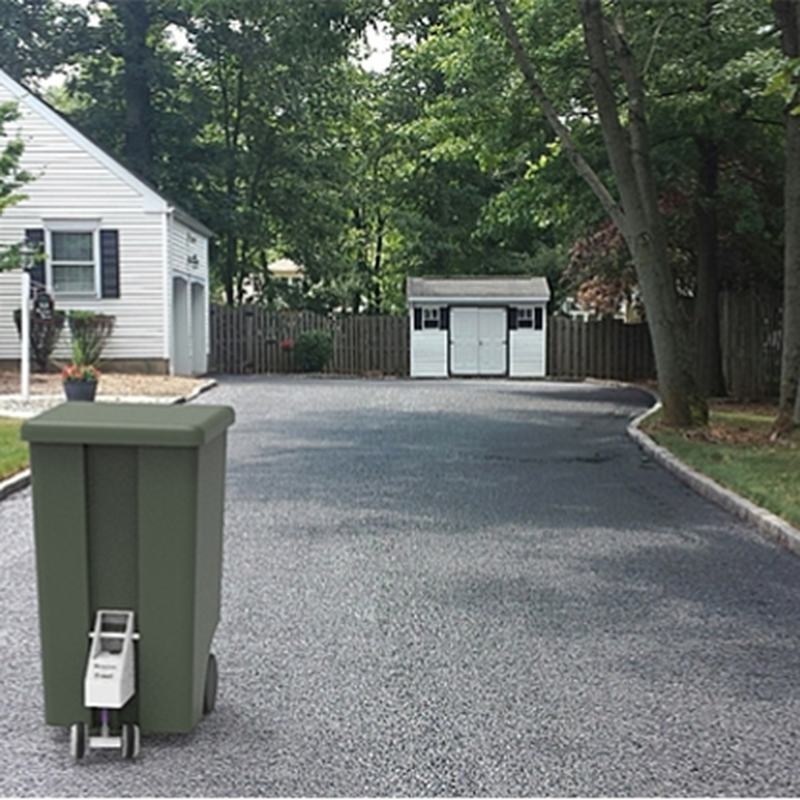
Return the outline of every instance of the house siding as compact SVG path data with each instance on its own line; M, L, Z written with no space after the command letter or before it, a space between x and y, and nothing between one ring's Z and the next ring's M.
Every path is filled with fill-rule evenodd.
M153 191L150 196L139 192L92 152L83 148L48 117L19 102L20 118L7 126L6 133L12 137L19 135L26 145L20 165L36 178L24 187L25 201L7 210L0 218L0 245L23 241L26 229L44 228L48 220L94 220L101 229L119 230L120 270L120 297L116 299L55 297L56 307L63 310L82 309L113 315L116 319L114 332L104 352L104 358L124 360L165 359L166 326L164 296L163 214L167 206ZM3 287L0 292L0 360L19 357L19 343L11 314L19 305L19 291L11 307L7 302L8 282L19 287L19 276L1 276ZM0 83L0 103L18 101L4 84ZM62 336L55 358L68 357L68 336Z
M182 315L175 308L170 316L173 325L183 324L183 330L171 332L173 366L188 374L201 374L207 372L210 334L210 310L207 293L209 265L208 260L208 240L171 214L168 223L168 260L170 279L169 292L173 292L176 279L185 282L185 293L180 300L187 305ZM182 351L182 357L177 357L176 346ZM176 336L182 337L178 346ZM171 302L177 302L173 296Z
M21 353L20 340L13 319L13 311L21 306L21 276L19 272L13 273L0 273L0 309L3 317L0 321L0 361L19 360Z

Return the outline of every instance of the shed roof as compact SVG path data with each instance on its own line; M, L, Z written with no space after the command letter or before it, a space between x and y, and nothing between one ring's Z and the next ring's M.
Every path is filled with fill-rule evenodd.
M470 302L544 302L550 299L550 291L546 278L540 277L491 277L411 278L407 278L407 296L410 301L437 300L463 303Z

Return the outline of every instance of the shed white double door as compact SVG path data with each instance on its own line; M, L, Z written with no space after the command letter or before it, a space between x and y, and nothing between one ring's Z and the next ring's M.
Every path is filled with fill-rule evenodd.
M505 308L482 307L453 307L450 312L450 374L461 376L503 376L507 374L507 312Z

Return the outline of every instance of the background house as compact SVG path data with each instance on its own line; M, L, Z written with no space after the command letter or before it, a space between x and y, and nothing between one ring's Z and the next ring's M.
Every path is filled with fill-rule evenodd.
M21 117L7 126L6 136L21 138L26 146L20 165L35 177L24 189L27 199L0 215L0 246L26 241L47 256L31 275L52 294L57 310L85 309L115 316L115 330L104 352L104 364L116 369L187 375L207 372L209 345L209 283L208 244L213 232L171 203L91 141L51 107L0 70L0 103L16 102ZM12 314L20 305L20 274L0 272L0 367L19 363L20 345ZM55 354L56 359L69 358L68 335L66 331Z
M546 351L547 303L551 295L546 278L528 278L464 277L460 278L408 278L407 283L407 299L411 316L410 353L410 377L484 376L541 377L546 374Z

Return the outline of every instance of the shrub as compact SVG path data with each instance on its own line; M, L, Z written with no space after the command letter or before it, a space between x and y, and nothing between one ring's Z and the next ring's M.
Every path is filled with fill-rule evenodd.
M104 347L113 332L115 320L114 316L98 314L90 311L69 311L68 320L72 341L72 361L76 364L96 366L99 362Z
M30 316L30 341L31 355L38 371L43 372L47 371L51 358L52 353L59 339L67 317L63 311L55 311L51 318L40 318L34 315ZM18 333L21 337L21 309L16 309L13 314Z
M328 331L316 329L302 332L296 337L294 344L295 368L301 372L321 372L331 360L334 352L333 335Z

